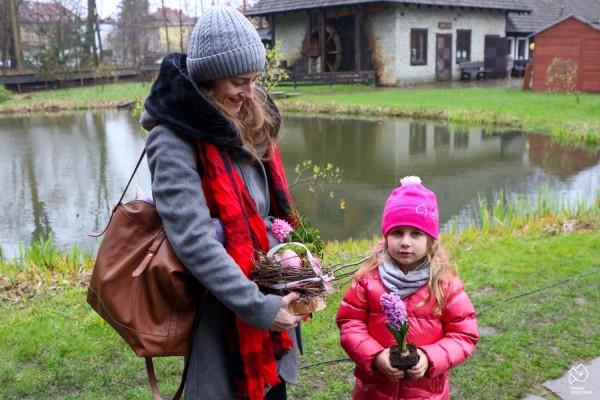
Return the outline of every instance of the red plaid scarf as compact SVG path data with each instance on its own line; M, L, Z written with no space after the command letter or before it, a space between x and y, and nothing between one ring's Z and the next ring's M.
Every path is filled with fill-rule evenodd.
M254 266L255 249L267 252L269 248L269 242L265 225L242 179L234 168L230 156L225 149L202 141L198 141L203 190L212 216L222 220L226 236L226 250L248 277ZM245 323L227 309L225 321L228 346L231 358L237 396L241 399L263 399L265 387L275 385L280 382L276 369L275 355L280 355L292 347L293 343L286 332L277 333L262 331ZM274 216L283 218L292 205L278 147L274 149L272 158L265 164L269 181L271 201Z

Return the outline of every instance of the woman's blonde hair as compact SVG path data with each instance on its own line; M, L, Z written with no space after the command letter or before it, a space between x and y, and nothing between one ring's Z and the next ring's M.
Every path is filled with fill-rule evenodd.
M254 95L253 99L244 101L240 110L238 113L233 112L221 99L217 98L211 88L211 82L199 85L200 89L221 114L233 124L241 140L248 150L260 159L267 160L270 156L271 152L269 151L276 141L280 123L280 118L275 107L270 101L266 92L261 88L257 86L254 89Z
M435 302L434 313L440 315L446 303L443 287L443 282L457 273L451 265L447 252L438 241L429 235L425 234L427 238L427 251L425 257L429 263L430 273L428 284L428 297L417 305L419 308L426 304L433 298ZM386 239L379 242L375 247L371 255L363 265L356 273L356 280L359 280L367 274L375 269L383 262L395 262L390 255Z

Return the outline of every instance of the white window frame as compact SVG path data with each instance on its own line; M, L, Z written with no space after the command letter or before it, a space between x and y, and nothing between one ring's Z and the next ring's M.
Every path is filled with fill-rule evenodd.
M528 39L526 38L517 38L517 41L515 49L515 56L512 58L515 60L525 60L529 58L528 43ZM523 43L523 47L524 51L523 57L519 57L518 51L521 43Z
M515 58L516 60L515 47L515 38L513 37L509 37L507 38L509 46L508 44L509 49L508 54L512 56L514 60Z

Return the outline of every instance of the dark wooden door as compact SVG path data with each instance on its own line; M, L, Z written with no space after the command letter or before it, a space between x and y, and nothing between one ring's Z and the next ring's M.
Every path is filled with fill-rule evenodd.
M507 38L494 35L485 35L484 52L484 68L490 70L487 76L489 78L502 78L506 77L506 60L508 44Z
M444 81L451 80L452 76L451 74L452 60L452 34L436 34L436 79L439 81Z

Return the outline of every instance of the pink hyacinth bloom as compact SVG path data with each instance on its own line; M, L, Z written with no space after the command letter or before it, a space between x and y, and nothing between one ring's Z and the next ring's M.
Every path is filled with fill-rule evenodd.
M275 219L272 224L270 229L272 234L275 238L277 240L282 244L293 231L292 227L289 223L284 220L280 219Z
M387 319L389 325L395 329L400 330L405 322L407 322L407 313L405 305L402 299L398 295L391 293L387 293L382 295L380 300L382 308Z

